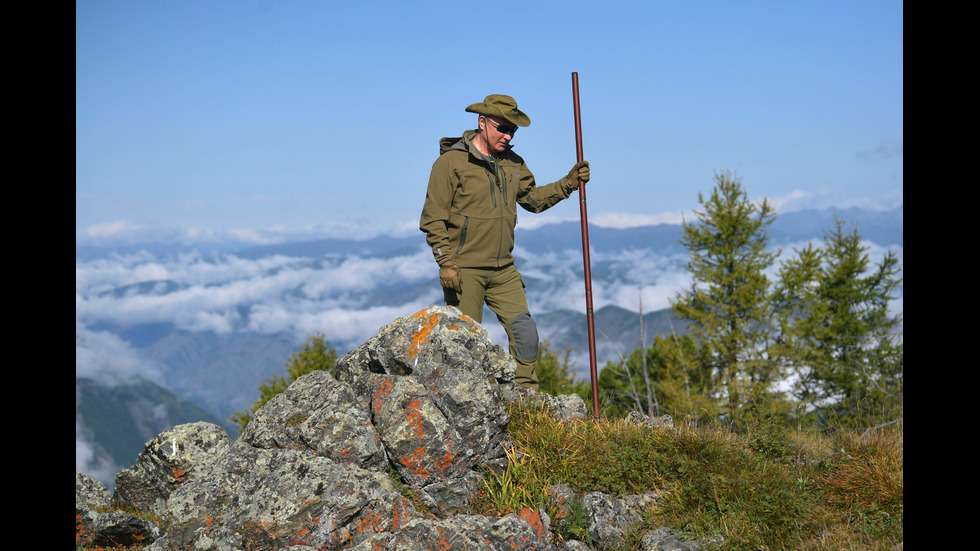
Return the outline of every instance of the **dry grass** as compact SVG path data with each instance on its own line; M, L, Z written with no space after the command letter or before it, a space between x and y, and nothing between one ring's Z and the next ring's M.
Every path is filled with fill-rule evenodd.
M901 425L861 435L841 431L831 435L796 431L766 422L736 432L722 427L679 427L673 431L637 427L615 419L564 424L553 421L546 413L523 406L512 410L511 432L517 443L511 469L499 477L491 477L479 505L483 512L497 514L551 506L545 494L547 486L561 482L569 485L580 494L595 490L622 496L656 489L667 499L648 515L649 522L630 538L626 548L634 547L644 531L664 525L693 537L722 535L727 549L782 549L867 550L891 549L903 541L903 429ZM559 537L581 537L583 518L559 518L553 527Z

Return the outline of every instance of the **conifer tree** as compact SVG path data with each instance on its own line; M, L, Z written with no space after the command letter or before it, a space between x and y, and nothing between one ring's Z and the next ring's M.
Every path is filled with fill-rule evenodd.
M889 304L902 280L897 256L890 250L878 264L872 264L857 228L846 231L844 221L836 217L833 229L825 232L823 247L818 250L809 245L781 267L779 288L776 294L780 330L778 342L779 352L797 372L796 394L800 400L824 413L832 411L834 422L847 425L865 425L901 413L903 391L903 345L900 333L901 315L892 315Z
M618 365L609 361L599 374L599 388L607 398L607 408L612 417L622 417L632 410L648 413L644 404L648 391L644 386L652 383L658 409L653 415L669 414L675 419L713 418L718 412L709 395L711 378L704 365L700 352L691 335L655 335L652 347L638 348L628 357L624 357ZM642 373L645 368L648 374L645 378Z
M540 381L539 390L554 395L577 393L588 403L591 399L591 386L588 380L581 381L577 379L571 365L571 347L566 350L561 358L555 352L551 350L549 341L543 341L539 344L536 371Z
M691 289L678 294L672 302L675 312L690 321L691 331L704 351L705 360L716 378L717 389L725 398L724 409L734 420L746 416L749 407L760 407L773 398L772 388L777 376L777 364L765 355L771 328L771 286L765 272L773 265L778 252L768 251L769 236L766 229L775 221L776 213L765 199L760 204L750 201L738 178L726 172L715 175L715 186L707 200L699 192L699 202L704 210L696 211L697 222L684 222L682 242L689 251L690 259L687 268L693 279Z

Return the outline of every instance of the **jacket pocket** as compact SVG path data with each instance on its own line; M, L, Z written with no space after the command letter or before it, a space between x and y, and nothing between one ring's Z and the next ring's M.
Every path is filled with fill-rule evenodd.
M462 250L466 241L466 236L469 223L469 217L465 216L460 231L459 244L455 252L458 255Z

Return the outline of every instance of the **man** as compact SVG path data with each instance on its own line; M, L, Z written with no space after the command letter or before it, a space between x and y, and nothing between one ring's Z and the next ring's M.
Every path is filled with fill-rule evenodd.
M566 177L540 188L521 157L514 153L510 144L518 127L530 126L530 118L517 108L516 102L511 96L493 94L467 107L466 111L478 114L478 128L464 132L462 137L440 139L440 155L432 167L420 223L438 265L446 303L460 309L464 314L481 324L484 302L494 312L508 335L510 352L518 364L516 382L522 386L537 390L539 381L536 371L538 340L536 325L529 312L523 282L512 257L518 205L531 212L542 212L569 196L580 184L589 181L589 167L587 162L576 163Z

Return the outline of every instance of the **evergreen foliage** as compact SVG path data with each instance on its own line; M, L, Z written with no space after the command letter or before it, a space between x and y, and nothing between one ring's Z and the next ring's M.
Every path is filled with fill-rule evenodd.
M285 376L276 374L262 382L258 388L260 396L248 412L237 412L228 418L239 425L239 432L243 431L248 424L255 412L270 400L285 390L294 381L300 377L315 370L324 370L334 374L337 357L336 351L331 347L323 334L315 334L306 342L301 345L300 349L292 354L285 365L286 369Z
M656 335L653 345L645 350L638 348L628 357L623 357L618 365L609 361L600 373L599 384L608 399L606 406L608 416L621 417L632 410L644 412L648 415L658 416L668 414L675 419L711 419L717 416L718 410L708 396L712 384L710 371L701 357L702 351L690 335L673 335L666 337ZM647 392L648 383L651 388L650 399ZM642 375L645 368L647 372L647 378Z
M543 341L539 344L536 371L540 381L539 390L553 395L574 394L579 394L586 403L591 403L591 381L578 381L571 366L570 356L572 351L569 347L560 359L555 352L551 350L548 341Z
M826 422L827 407L832 404L834 423L852 426L864 424L871 419L894 416L901 411L903 391L903 341L897 332L902 317L890 315L889 304L902 280L896 254L890 250L879 263L872 265L856 226L847 232L844 221L836 218L834 227L826 232L822 248L815 249L811 244L782 266L776 300L779 310L778 353L797 375L796 396L804 406L815 407Z
M672 304L677 314L691 321L691 328L696 340L704 350L703 358L716 376L715 391L724 398L724 413L734 420L743 418L759 407L770 407L775 397L773 386L779 376L778 365L766 355L766 346L770 339L771 287L766 272L774 263L778 253L768 250L769 237L766 229L776 218L775 212L765 199L760 204L750 201L738 178L726 171L715 176L716 185L707 199L699 192L699 202L704 209L696 212L698 221L684 224L682 242L689 251L690 259L687 268L693 280L690 290L677 294Z
M675 313L690 321L691 335L656 337L652 348L639 348L616 364L609 362L600 373L599 384L608 415L620 416L631 410L701 422L716 419L755 423L768 417L793 414L798 421L815 421L824 426L865 427L894 422L902 416L904 352L901 315L892 315L888 309L902 280L898 256L889 251L879 263L872 263L856 226L849 229L844 221L836 218L820 246L810 244L779 264L774 280L769 280L781 252L770 250L767 228L777 217L767 201L751 202L738 179L726 172L715 176L716 185L708 197L698 194L702 208L695 222L684 224L682 242L690 253L691 288L678 294L672 302ZM792 374L792 396L785 396L775 385L786 382Z

